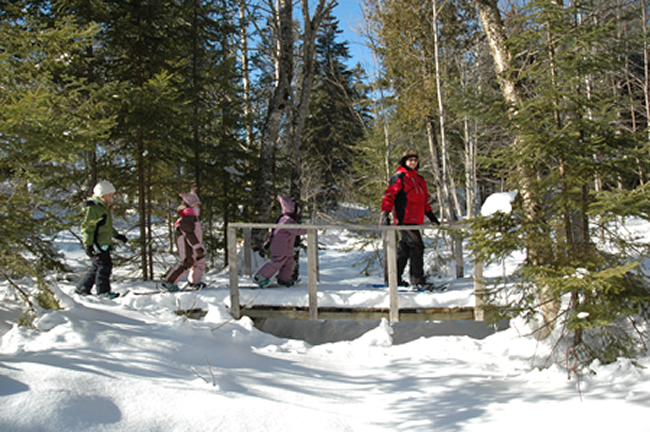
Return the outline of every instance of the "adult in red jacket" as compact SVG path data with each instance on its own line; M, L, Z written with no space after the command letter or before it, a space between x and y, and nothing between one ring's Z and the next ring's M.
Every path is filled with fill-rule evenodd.
M419 162L419 153L414 150L407 150L400 160L396 174L390 179L390 183L383 195L382 199L380 224L388 226L389 214L393 212L395 225L423 225L425 214L432 223L440 224L433 212L429 200L429 195L426 182L423 177L418 174ZM422 286L426 283L424 276L423 266L424 244L419 230L405 230L400 232L400 239L397 254L398 285L403 286L409 286L407 282L402 279L402 275L407 263L410 259L410 285L414 287Z

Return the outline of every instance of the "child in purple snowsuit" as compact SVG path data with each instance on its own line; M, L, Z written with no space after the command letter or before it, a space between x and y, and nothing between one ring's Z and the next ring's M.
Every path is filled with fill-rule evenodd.
M292 277L294 262L294 243L296 236L303 235L308 232L304 229L285 229L279 228L273 230L269 237L270 245L271 261L265 264L254 276L254 280L262 289L270 284L270 278L277 272L277 280L279 284L286 286L292 286L295 282ZM280 203L282 210L282 214L276 223L281 224L297 224L298 216L296 212L296 205L292 200L279 194L277 198Z
M176 238L181 262L172 269L161 284L164 290L174 292L179 290L178 283L183 276L188 275L188 285L196 290L205 287L205 283L201 281L206 263L205 254L205 250L202 239L202 230L199 219L200 211L200 201L193 188L190 193L186 194L181 193L179 194L183 201L178 210L180 215L179 219L175 222L176 232Z

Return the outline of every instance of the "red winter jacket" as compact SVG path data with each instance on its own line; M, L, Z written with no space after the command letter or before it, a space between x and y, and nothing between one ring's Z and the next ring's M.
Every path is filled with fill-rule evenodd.
M401 166L397 169L397 173L391 178L390 183L385 192L382 199L381 211L390 212L394 210L394 219L395 225L423 225L425 213L432 215L432 209L428 199L430 198L425 179L418 174L417 170L411 170Z

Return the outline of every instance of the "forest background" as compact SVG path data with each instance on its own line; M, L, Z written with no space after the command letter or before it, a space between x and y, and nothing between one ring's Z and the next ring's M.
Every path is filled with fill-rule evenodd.
M12 282L33 315L39 307L58 307L45 277L53 270L67 272L51 239L57 233L80 225L80 205L98 180L109 179L119 189L113 217L136 216L137 226L129 227L129 247L136 251L142 280L160 278L153 268L159 252L173 252L172 229L179 194L195 186L202 201L202 221L210 266L217 269L227 264L225 227L232 221L274 222L276 193L286 194L300 203L305 219L322 220L344 202L371 209L366 220L375 223L382 193L402 151L413 147L421 152L421 174L429 181L434 207L442 220L467 229L447 231L457 249L464 237L479 263L499 259L516 250L525 250L527 258L513 279L515 285L499 284L485 290L485 302L500 317L541 315L540 338L559 323L571 333L579 357L609 359L634 354L647 340L636 319L646 320L649 294L643 263L647 247L609 228L629 216L650 217L647 192L650 101L648 10L647 0L549 0L529 1L463 0L364 0L361 33L375 61L373 72L348 64L349 46L341 40L335 0L272 0L2 1L0 9L0 227L0 276ZM480 217L476 210L491 191L518 190L513 213ZM38 293L21 291L17 279L27 276L38 281ZM168 236L158 238L155 228L165 222ZM508 296L504 307L503 287L517 294Z

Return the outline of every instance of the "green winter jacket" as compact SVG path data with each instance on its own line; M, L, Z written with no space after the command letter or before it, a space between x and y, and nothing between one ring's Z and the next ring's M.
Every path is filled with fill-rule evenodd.
M113 239L118 233L113 227L112 222L112 218L110 210L100 198L94 196L83 204L83 208L85 217L81 227L83 246L86 247L93 245L100 250L106 250L112 245Z

